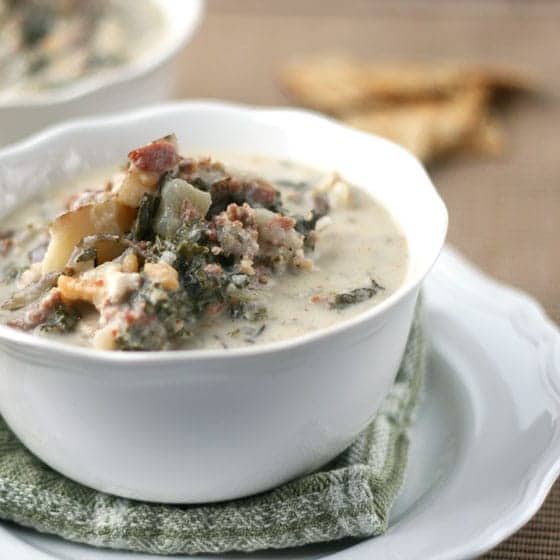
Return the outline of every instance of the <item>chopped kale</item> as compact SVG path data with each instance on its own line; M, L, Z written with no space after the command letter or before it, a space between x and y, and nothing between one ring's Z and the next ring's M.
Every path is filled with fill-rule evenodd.
M193 311L195 316L201 315L211 304L224 303L225 295L224 290L219 279L208 274L204 271L202 262L197 263L198 259L193 259L189 264L184 264L180 270L180 279L183 290L188 296L192 302Z
M53 311L48 320L41 325L40 329L45 332L65 333L72 332L76 327L81 317L77 311L73 308L65 305L58 305Z
M133 225L132 232L132 239L136 241L146 240L150 240L154 239L153 221L159 206L160 200L159 194L154 194L146 193L141 200L136 219Z
M209 305L216 303L222 303L224 299L224 292L219 278L209 274L205 271L205 266L213 260L210 250L206 245L188 239L199 237L196 229L189 233L184 232L175 249L176 257L175 267L178 271L182 290L192 302L192 311L197 316L203 313Z
M291 188L295 190L304 190L310 187L309 183L302 181L295 181L287 179L278 179L273 182L279 186Z
M193 303L187 294L181 290L173 292L164 292L155 284L146 282L136 295L134 305L142 309L141 318L133 322L124 331L120 332L116 340L117 347L124 350L160 350L172 347L182 341L186 340L191 334L187 327L194 321Z
M230 347L223 341L221 337L217 335L213 335L213 338L220 344L223 349L226 349Z
M255 343L257 338L262 335L266 328L266 324L262 323L259 327L249 328L246 329L246 335L244 341L251 344Z
M36 74L40 72L48 66L49 62L48 57L43 54L37 54L31 58L29 62L28 71L30 75Z
M263 306L256 303L256 302L245 299L238 299L230 301L229 309L231 318L234 319L244 319L250 321L263 321L267 316L267 309Z
M209 192L212 185L200 177L195 177L189 181L191 185L205 192Z
M117 347L126 350L158 350L175 346L190 336L189 326L196 322L213 305L223 306L233 319L244 319L252 321L262 320L266 315L266 309L253 301L248 287L249 279L246 275L230 270L224 270L223 274L217 275L209 274L205 269L207 264L215 262L215 258L207 246L187 239L200 237L195 228L188 232L186 226L172 242L156 239L150 258L155 258L158 253L171 250L177 256L173 266L178 270L181 289L172 292L164 291L156 284L147 281L135 296L132 307L142 309L141 318L129 325L117 338Z
M373 297L380 291L386 289L373 279L371 279L371 286L359 288L357 288L348 292L342 292L335 295L329 304L332 309L342 309L350 305L362 302Z
M26 11L22 27L22 41L26 46L31 47L36 44L48 34L53 22L53 16L46 6L44 7L38 6L34 9Z
M136 323L131 325L123 332L121 332L115 341L116 347L121 350L134 351L153 351L165 349L168 343L167 331L158 322L152 321L150 322Z
M227 334L233 338L242 337L245 342L249 344L254 344L259 336L264 332L266 328L266 324L264 323L257 327L255 326L246 326L239 328L234 329Z
M233 258L222 255L214 255L211 251L207 228L202 221L193 221L182 225L172 239L164 239L158 236L147 248L148 260L156 262L165 254L174 255L173 266L178 271L181 288L189 302L189 314L197 319L212 305L223 305L234 318L251 318L259 315L245 302L251 299L249 295L250 280L248 276L237 271ZM218 275L207 272L206 267L214 264L219 265L223 272Z
M313 249L315 244L315 238L313 234L315 230L317 223L326 213L319 212L313 209L310 213L309 217L305 217L299 216L295 217L296 224L295 225L295 230L303 236L305 245L311 249Z

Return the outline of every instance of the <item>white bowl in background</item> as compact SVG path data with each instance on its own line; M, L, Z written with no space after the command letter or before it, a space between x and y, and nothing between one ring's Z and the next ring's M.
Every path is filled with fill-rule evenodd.
M295 160L317 168L338 170L346 179L366 190L389 209L404 231L409 243L410 264L403 286L379 305L341 324L291 340L238 349L126 353L81 348L0 326L0 350L4 355L0 372L0 413L27 447L53 468L75 480L108 493L143 500L176 503L212 502L261 492L317 468L339 454L371 420L393 382L408 335L420 285L441 251L447 228L447 211L423 168L415 158L392 142L354 130L304 110L263 109L213 102L186 102L160 106L120 115L65 123L0 152L0 207L6 210L22 199L96 167L120 161L131 148L175 131L185 155L191 150L247 152Z
M148 52L124 65L79 79L67 86L30 94L13 100L0 101L0 146L14 142L57 122L71 118L130 109L169 99L172 95L178 73L177 60L182 48L191 38L202 19L204 10L204 0L151 0L162 14L165 31L154 45L153 52Z

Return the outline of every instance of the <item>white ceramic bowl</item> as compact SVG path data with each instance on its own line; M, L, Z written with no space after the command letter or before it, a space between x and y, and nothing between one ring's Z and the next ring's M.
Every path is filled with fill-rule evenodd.
M42 129L46 126L66 119L129 109L170 99L178 73L177 62L178 54L191 37L201 21L204 9L204 0L152 0L162 13L165 30L163 37L146 54L126 65L78 80L67 87L54 89L8 101L0 102L0 146L14 142Z
M410 264L404 285L378 306L342 324L289 341L233 350L201 350L152 353L113 353L74 347L0 326L0 351L4 353L0 375L0 412L18 436L39 457L60 472L84 484L117 495L151 501L185 503L206 502L234 498L262 491L319 467L341 452L371 419L393 381L406 342L420 285L441 251L447 228L447 212L422 166L403 149L383 139L362 133L306 111L254 108L211 102L192 102L155 107L118 116L71 122L51 129L0 153L0 208L9 208L18 200L95 167L119 161L131 148L174 130L182 141L182 152L228 150L255 153L296 160L319 168L339 170L346 179L370 192L390 210L404 230L409 242Z

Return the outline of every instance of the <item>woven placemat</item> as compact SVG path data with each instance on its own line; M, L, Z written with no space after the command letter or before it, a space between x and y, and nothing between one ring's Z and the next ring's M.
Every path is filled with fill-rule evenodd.
M482 557L487 560L560 560L560 480L553 487L545 503L535 517L523 528L495 549Z

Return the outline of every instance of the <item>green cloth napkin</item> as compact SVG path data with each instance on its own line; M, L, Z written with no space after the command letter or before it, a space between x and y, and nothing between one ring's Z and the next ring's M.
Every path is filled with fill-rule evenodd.
M149 504L120 498L98 492L67 479L45 465L24 448L0 418L0 518L74 541L96 546L162 554L212 553L289 547L350 537L370 537L383 533L387 528L389 512L402 484L408 449L407 431L421 387L424 367L424 346L418 321L416 317L407 345L404 357L393 388L375 419L347 450L324 468L266 493L243 499L210 505L184 506Z

